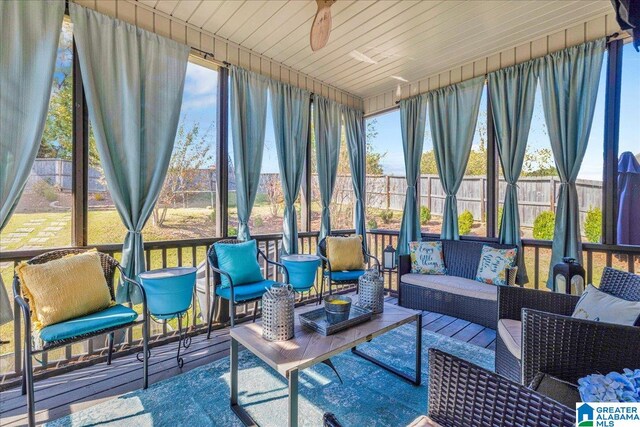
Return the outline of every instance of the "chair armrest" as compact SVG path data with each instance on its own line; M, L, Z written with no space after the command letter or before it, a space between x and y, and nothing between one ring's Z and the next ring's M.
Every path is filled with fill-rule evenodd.
M518 266L513 266L515 267L509 267L505 268L505 280L508 286L515 286L517 281Z
M571 315L580 297L576 296L545 291L509 286L498 286L498 319L506 319L521 320L521 313L523 308L527 308L564 315Z
M211 270L221 275L223 275L228 279L230 287L233 288L234 286L233 281L229 273L225 271L211 265L210 266Z
M398 279L403 275L411 272L411 259L410 255L400 255L398 258Z
M120 272L121 278L125 281L137 287L140 293L142 299L144 318L147 319L147 301L146 292L142 284L137 281L130 278L125 274L124 270L120 264L118 264L117 267Z
M434 421L443 426L499 426L546 427L557 426L564 427L575 426L575 409L566 407L528 388L488 370L436 349L429 349L429 389L428 416Z
M543 372L558 378L575 384L579 378L595 373L607 374L612 371L620 371L624 368L640 368L640 327L619 325L580 319L529 309L523 309L523 335L522 350L523 384L529 384L538 372Z
M370 261L371 257L375 261L376 267L378 271L379 272L380 272L380 268L381 266L378 258L371 254L367 251L365 249L364 254L365 258L368 258L367 261Z
M260 249L258 249L258 254L262 256L267 263L267 264L274 265L280 267L283 271L284 279L285 283L289 283L289 276L288 271L285 265L281 263L272 260L268 258L264 252Z

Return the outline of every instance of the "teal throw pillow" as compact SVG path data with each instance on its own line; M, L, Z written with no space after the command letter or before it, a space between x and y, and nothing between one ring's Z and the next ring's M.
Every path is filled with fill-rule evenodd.
M234 286L257 282L264 280L257 259L257 244L255 240L251 240L246 242L233 244L227 243L214 243L214 245L218 261L218 268L230 274ZM226 276L221 275L222 286L229 287L229 281Z

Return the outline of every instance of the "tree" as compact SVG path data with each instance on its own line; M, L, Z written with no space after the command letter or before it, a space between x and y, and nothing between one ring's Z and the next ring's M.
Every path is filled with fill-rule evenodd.
M273 217L277 217L279 213L280 208L284 202L284 197L281 185L280 178L279 174L269 173L271 174L263 174L263 180L262 185L265 192L269 201L270 212Z
M556 176L558 175L553 156L553 154L550 148L542 148L535 150L529 150L528 148L525 155L522 173L523 176Z
M183 117L178 127L176 138L172 155L163 187L153 212L153 221L154 225L162 227L166 218L168 208L175 205L181 196L184 202L184 192L198 187L202 182L202 170L210 166L213 159L211 145L208 140L214 126L213 122L201 136L199 122L194 123L189 131L185 129L186 117Z

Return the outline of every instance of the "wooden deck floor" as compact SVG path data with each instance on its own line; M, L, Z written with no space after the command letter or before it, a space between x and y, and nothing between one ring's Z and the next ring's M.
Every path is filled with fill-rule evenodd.
M36 410L36 421L40 423L56 419L140 388L142 384L142 364L136 360L135 354L114 359L111 366L102 363L35 382ZM229 351L229 340L228 329L222 329L214 332L210 340L206 340L206 333L193 338L191 346L183 354L185 362L183 369L178 369L176 361L176 342L154 348L150 359L149 376L150 384L163 380L227 356ZM423 315L423 328L435 332L469 343L494 350L496 334L494 330L453 317L425 311ZM21 394L19 387L0 393L0 426L17 426L26 424L26 399ZM396 302L390 298L389 302Z

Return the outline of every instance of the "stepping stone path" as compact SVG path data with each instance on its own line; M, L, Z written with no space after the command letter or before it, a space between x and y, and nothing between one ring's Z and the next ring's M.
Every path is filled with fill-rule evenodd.
M26 227L16 228L16 232L23 233L30 233L34 231L35 229L36 228Z
M49 232L54 232L59 231L63 229L63 227L55 226L45 227L44 231Z

